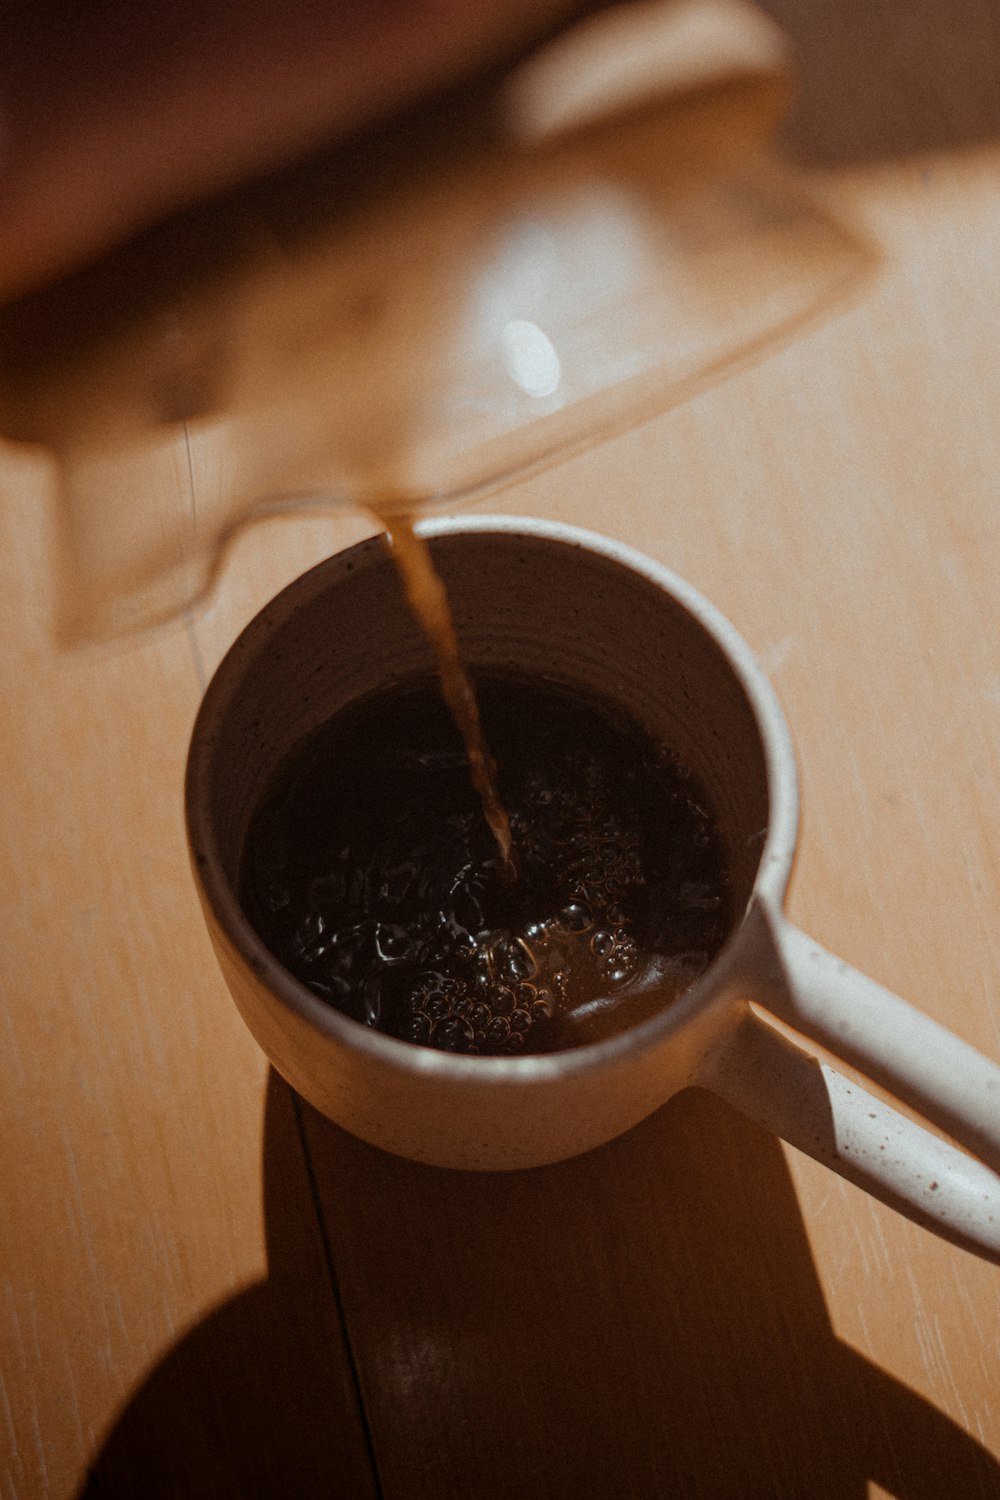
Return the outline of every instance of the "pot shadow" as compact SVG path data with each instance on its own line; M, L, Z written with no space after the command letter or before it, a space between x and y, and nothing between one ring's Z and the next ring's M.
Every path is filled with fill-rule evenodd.
M605 1495L862 1499L873 1479L899 1500L939 1500L942 1495L1000 1496L1000 1464L932 1405L837 1341L829 1321L788 1169L778 1142L708 1095L690 1090L617 1142L566 1164L515 1174L465 1174L416 1166L362 1145L322 1119L272 1074L267 1093L264 1170L269 1277L205 1318L175 1346L128 1402L89 1471L78 1500L110 1496L271 1496L504 1497Z
M299 1123L291 1091L272 1071L266 1093L264 1140L264 1199L268 1263L268 1277L220 1305L184 1334L130 1397L82 1482L80 1497L175 1497L179 1500L252 1500L256 1497L371 1496L370 1464L350 1371L344 1365L340 1319L305 1162Z

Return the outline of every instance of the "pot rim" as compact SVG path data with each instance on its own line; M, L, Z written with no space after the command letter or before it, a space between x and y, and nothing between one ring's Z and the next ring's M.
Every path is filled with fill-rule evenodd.
M597 1072L656 1046L684 1025L719 990L720 978L739 970L740 937L747 925L743 915L706 971L672 1005L614 1036L552 1053L517 1057L480 1057L451 1053L394 1038L347 1017L292 976L263 943L243 912L236 891L225 876L210 813L214 747L219 736L218 727L273 633L303 604L351 573L385 559L384 536L375 536L326 558L286 586L250 620L223 658L205 692L192 732L185 777L185 821L192 868L202 898L234 955L267 987L273 1002L288 1009L328 1039L407 1075L496 1087L551 1081L572 1074ZM749 704L763 752L769 819L748 909L757 901L781 908L793 864L798 825L798 782L791 733L774 689L746 642L720 610L677 574L633 548L595 532L559 522L509 515L425 518L416 528L428 540L452 536L493 534L554 542L596 554L642 577L674 599L692 616L726 658Z

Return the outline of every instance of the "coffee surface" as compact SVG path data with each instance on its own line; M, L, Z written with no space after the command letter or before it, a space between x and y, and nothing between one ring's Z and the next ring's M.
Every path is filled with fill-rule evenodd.
M706 967L725 939L731 918L729 886L720 837L698 784L679 759L618 712L555 683L491 673L475 680L483 726L498 765L499 789L509 815L518 868L517 881L505 880L499 853L470 780L464 747L433 678L412 682L356 703L322 728L285 763L250 827L241 882L246 911L271 952L301 981L355 1020L411 1042L472 1054L514 1055L569 1047L620 1031L677 998Z

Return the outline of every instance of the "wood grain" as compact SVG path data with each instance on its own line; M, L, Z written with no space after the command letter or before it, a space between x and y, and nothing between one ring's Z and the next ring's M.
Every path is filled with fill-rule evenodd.
M698 1199L677 1227L673 1206L719 1169L705 1107L683 1098L618 1146L528 1184L438 1177L367 1154L313 1118L309 1131L387 1495L459 1494L470 1472L486 1495L604 1493L723 1495L850 1495L1000 1495L1000 1297L996 1271L932 1239L795 1153L786 1153L806 1223L801 1237L783 1208L785 1187L748 1128L730 1120L725 1196L742 1228L728 1228L719 1204ZM806 929L993 1055L1000 1055L1000 959L995 936L1000 758L993 614L1000 554L996 505L1000 439L991 412L1000 382L997 288L986 224L1000 209L992 151L973 161L916 163L815 185L838 210L872 228L885 257L879 277L851 310L686 407L504 497L505 509L556 516L613 533L675 567L725 607L774 676L799 742L805 806L803 842L789 910ZM692 1282L737 1321L744 1365L697 1307L679 1311ZM700 1239L713 1212L715 1238L750 1236L725 1271ZM681 1401L685 1379L702 1394L721 1381L715 1406ZM781 1361L760 1348L760 1325L780 1328ZM733 1278L754 1311L738 1319ZM780 1239L780 1249L755 1238L764 1224ZM442 1429L447 1463L426 1435Z
M118 1494L313 1495L374 1493L373 1461L386 1497L619 1495L1000 1497L1000 1285L995 1271L923 1233L701 1095L685 1095L621 1141L572 1164L502 1179L439 1173L380 1156L302 1109L268 1073L228 1002L201 927L183 853L179 787L187 735L204 679L248 617L290 576L370 528L362 517L266 524L238 540L208 608L185 626L108 651L60 656L49 639L50 472L37 456L0 451L0 774L0 878L5 956L0 976L0 1493L4 1500ZM783 7L827 112L800 117L790 140L825 205L880 246L881 269L852 306L695 401L507 494L493 507L569 520L614 534L676 568L723 607L761 655L789 712L800 755L806 817L790 912L805 929L992 1055L1000 1057L1000 689L995 618L1000 579L1000 303L995 250L1000 208L997 112L964 108L962 77L983 78L989 7L967 1L965 31L940 7L919 7L923 51L866 60L839 30L826 53L805 7ZM848 80L880 71L918 80L891 150L880 150L880 111L836 124ZM883 48L907 44L883 4L872 24ZM934 73L934 40L947 41L947 66Z
M370 1481L366 1448L296 1127L266 1116L273 1183L261 1201L262 1105L267 1069L222 991L189 880L179 801L183 762L200 686L191 640L184 630L107 651L58 653L48 634L49 552L31 466L7 463L0 516L4 611L2 683L0 886L4 937L0 1134L2 1141L0 1492L5 1500L74 1494L92 1464L95 1495L280 1493L282 1453L315 1493L332 1474L346 1476L345 1491L363 1496ZM306 1396L293 1399L296 1380L306 1380Z
M956 1424L882 1367L836 1337L780 1144L706 1095L690 1090L620 1141L561 1166L500 1176L455 1173L414 1166L364 1147L309 1112L307 1134L360 1372L383 1492L387 1496L565 1497L624 1493L652 1497L865 1496L869 1478L908 1498L997 1492L1000 1466Z

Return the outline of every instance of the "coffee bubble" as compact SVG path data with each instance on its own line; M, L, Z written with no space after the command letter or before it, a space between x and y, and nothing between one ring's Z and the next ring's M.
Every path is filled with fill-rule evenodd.
M448 1014L450 1009L448 999L440 990L433 990L424 996L422 1008L429 1019L433 1021L440 1020Z
M498 964L505 977L513 981L522 981L531 979L537 970L537 963L530 948L523 938L517 937L511 939L503 940L498 945Z
M407 1039L415 1043L425 1045L431 1043L432 1025L424 1014L418 1014L413 1016L408 1026Z
M728 899L719 845L698 784L631 726L555 686L497 677L477 682L487 739L498 765L520 873L516 884L501 879L496 850L436 685L429 680L348 710L327 727L255 820L246 844L247 912L277 957L320 996L355 1019L413 1042L460 1053L502 1056L574 1045L626 1021L630 992L647 966L666 1003L704 969L726 934Z
M474 1029L464 1020L455 1016L451 1016L441 1022L434 1032L433 1040L435 1045L448 1051L463 1052L470 1051L474 1044Z

